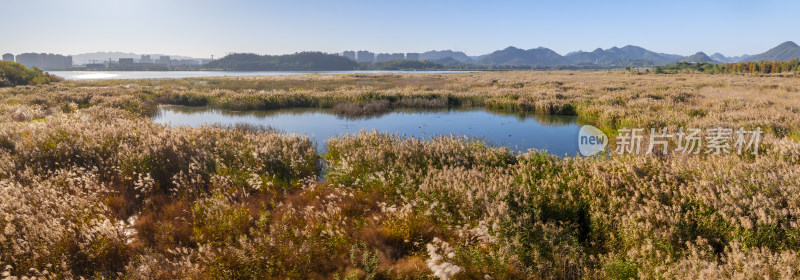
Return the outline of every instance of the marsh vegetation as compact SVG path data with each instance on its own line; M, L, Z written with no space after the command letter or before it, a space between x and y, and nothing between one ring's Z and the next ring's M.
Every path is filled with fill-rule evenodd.
M793 77L695 74L637 75L620 71L585 72L498 72L445 74L317 75L88 82L68 81L54 84L0 88L0 271L3 277L160 279L335 279L389 279L764 278L800 278L800 142L800 80ZM560 158L535 150L519 154L469 138L446 136L427 141L397 135L369 132L329 139L327 153L319 154L308 137L249 127L171 127L151 122L160 103L239 110L263 110L294 107L326 108L353 115L403 108L480 107L503 111L574 115L614 136L621 127L760 127L765 131L759 155L619 155ZM324 158L325 180L320 180L319 160Z

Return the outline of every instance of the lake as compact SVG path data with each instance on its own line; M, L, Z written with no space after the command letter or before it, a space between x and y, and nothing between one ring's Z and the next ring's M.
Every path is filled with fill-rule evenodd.
M240 124L270 127L284 133L295 133L307 135L317 143L317 149L322 153L326 152L326 139L344 134L355 134L361 131L373 131L404 134L411 137L427 137L439 135L449 135L466 136L482 140L494 146L505 146L516 152L524 152L531 148L546 149L549 153L560 156L568 155L573 156L578 154L578 134L581 125L574 116L559 116L517 113L512 114L492 112L480 108L466 109L417 110L397 110L374 116L362 117L344 117L324 109L302 108L283 109L263 111L231 111L206 108L169 105L162 105L153 120L157 123L175 126L189 126L196 127L206 124L217 124L229 126Z
M359 74L388 73L467 73L475 71L360 71L355 71L47 71L50 73L64 78L68 80L103 80L126 79L171 79L201 77L247 76L272 76L291 75L314 74Z

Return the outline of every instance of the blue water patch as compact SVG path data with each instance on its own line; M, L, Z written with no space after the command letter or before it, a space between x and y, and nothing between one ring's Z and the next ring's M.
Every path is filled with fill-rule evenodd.
M464 109L416 110L397 110L377 115L361 117L345 117L323 109L296 108L262 111L233 111L196 107L165 105L160 107L157 115L153 117L153 122L175 126L189 126L196 127L206 124L218 124L226 126L241 124L272 128L285 133L295 133L307 135L317 143L317 149L324 154L326 150L326 140L332 137L374 130L381 132L397 133L412 137L430 137L440 135L465 136L478 139L494 146L505 146L516 152L523 152L529 149L544 149L552 154L560 156L573 156L578 154L578 133L581 126L575 116L558 116L535 114L490 112L480 108Z

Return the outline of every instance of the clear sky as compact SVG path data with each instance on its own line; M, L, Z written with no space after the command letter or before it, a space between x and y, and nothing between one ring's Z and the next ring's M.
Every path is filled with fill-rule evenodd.
M785 41L800 43L797 14L800 10L800 1L645 1L461 1L411 0L317 1L295 0L280 1L208 0L0 0L0 53L45 52L72 54L100 51L113 51L183 55L198 57L221 56L230 52L252 52L262 54L282 54L303 51L340 52L344 50L368 50L376 52L418 52L447 49L463 51L470 55L479 55L510 46L526 49L545 46L563 55L571 51L636 45L658 52L689 55L701 50L709 54L720 52L728 56L760 53Z

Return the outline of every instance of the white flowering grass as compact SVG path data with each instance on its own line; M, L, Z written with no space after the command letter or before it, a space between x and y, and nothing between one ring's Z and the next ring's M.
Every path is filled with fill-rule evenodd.
M305 76L195 79L158 81L63 82L46 86L0 88L0 278L208 279L508 279L650 278L707 279L800 278L800 200L796 199L800 182L800 102L797 78L683 74L647 75L603 71L599 72L495 72L442 75L395 74L356 76L311 75ZM153 124L149 118L159 102L236 109L263 109L285 107L336 107L370 112L403 107L483 106L504 112L531 111L552 114L575 114L613 136L620 127L729 127L762 128L765 133L759 155L685 156L614 155L601 158L557 158L534 150L520 155L462 137L438 137L426 140L369 132L330 139L326 155L318 155L307 137L256 129L215 127L174 128ZM325 157L325 179L319 181L318 158Z

